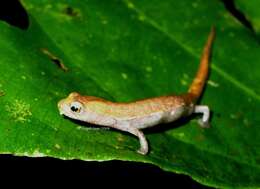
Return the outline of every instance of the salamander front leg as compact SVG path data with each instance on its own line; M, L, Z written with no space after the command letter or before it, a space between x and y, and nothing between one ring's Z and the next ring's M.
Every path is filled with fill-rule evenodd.
M208 106L204 105L196 105L194 111L194 113L201 113L203 114L201 119L198 120L199 125L203 128L209 128L210 126L209 121L210 115L210 111Z
M135 128L132 128L128 130L128 132L138 137L140 144L140 148L136 151L139 153L143 155L146 155L147 154L149 149L148 148L148 143L145 137L145 136L142 131Z
M137 137L138 137L140 143L140 147L138 151L137 149L137 152L143 155L146 155L147 154L149 150L148 143L145 136L142 131L138 129L133 127L129 124L123 124L121 125L122 124L114 126L113 127L122 131L124 131L132 134L136 136Z
M148 143L145 137L145 136L142 131L138 130L136 131L137 133L137 135L136 135L139 139L140 144L140 148L137 152L143 155L146 155L147 154L149 149L148 147Z

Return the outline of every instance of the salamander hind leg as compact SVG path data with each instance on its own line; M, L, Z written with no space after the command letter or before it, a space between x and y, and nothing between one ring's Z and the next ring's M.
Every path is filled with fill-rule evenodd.
M210 126L209 121L210 115L210 111L208 106L204 105L196 105L194 111L194 113L201 113L203 114L201 119L198 120L199 125L203 128L209 128Z

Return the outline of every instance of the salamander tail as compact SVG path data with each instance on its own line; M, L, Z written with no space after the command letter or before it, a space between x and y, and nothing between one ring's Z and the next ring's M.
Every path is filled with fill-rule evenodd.
M197 72L196 76L193 81L188 91L188 93L192 99L192 101L194 101L196 102L200 96L202 92L206 81L208 76L209 64L212 46L215 36L215 27L213 26L209 35L206 43L204 47L200 62L200 65Z

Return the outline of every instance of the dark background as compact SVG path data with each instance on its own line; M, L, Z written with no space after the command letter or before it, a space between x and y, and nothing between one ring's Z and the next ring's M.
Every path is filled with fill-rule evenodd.
M160 185L160 188L166 188L166 186L172 188L194 188L192 189L208 188L194 181L188 176L176 174L169 172L163 171L157 167L149 164L132 162L118 161L92 162L94 161L89 162L78 160L61 160L53 158L49 158L45 157L41 158L17 157L9 155L0 155L0 166L1 174L0 178L1 182L6 179L11 179L11 184L20 183L23 185L31 185L31 181L38 183L37 186L42 186L47 184L45 183L51 183L50 187L53 183L69 186L73 185L73 188L77 186L83 186L87 189L89 185L95 184L96 186L105 184L107 187L122 186L122 188L129 186L136 186L135 188L140 184L149 186L152 185Z
M68 160L66 161L53 158L39 158L19 157L15 157L11 155L0 155L0 180L2 181L10 179L9 185L17 184L18 183L28 185L33 181L38 183L38 187L46 185L46 183L54 181L59 184L71 185L75 186L80 185L87 187L90 181L91 182L97 185L101 184L105 184L109 187L118 185L118 181L123 181L125 186L129 186L130 183L138 186L140 181L143 184L151 184L156 183L162 186L168 184L172 188L208 188L194 181L188 176L173 173L164 171L157 167L149 164L132 162L115 161L97 162L89 162L77 160ZM15 27L25 30L29 27L29 21L27 13L17 0L4 0L0 2L0 21L4 21ZM249 21L247 21L243 14L236 9L232 0L222 0L230 14L234 15L239 21L251 30L253 30Z

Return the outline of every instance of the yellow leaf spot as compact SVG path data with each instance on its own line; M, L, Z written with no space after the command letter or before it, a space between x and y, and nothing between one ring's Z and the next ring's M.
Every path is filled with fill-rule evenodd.
M32 114L30 110L30 105L20 100L14 100L14 102L9 104L5 105L5 109L9 114L12 119L17 122L21 122L23 123L27 121L28 119Z
M148 72L152 72L153 68L152 70L152 67L148 66L144 69Z
M126 1L127 5L127 7L131 9L135 8L134 4L130 1Z
M55 148L60 149L62 147L58 144L55 144Z
M188 84L186 80L182 79L181 78L181 83L183 86L187 86Z
M127 79L128 77L129 76L125 73L121 73L121 75L123 79Z
M141 14L140 13L138 17L139 21L144 21L145 19L145 15Z
M216 88L219 87L219 84L211 80L208 80L207 83L211 86Z

